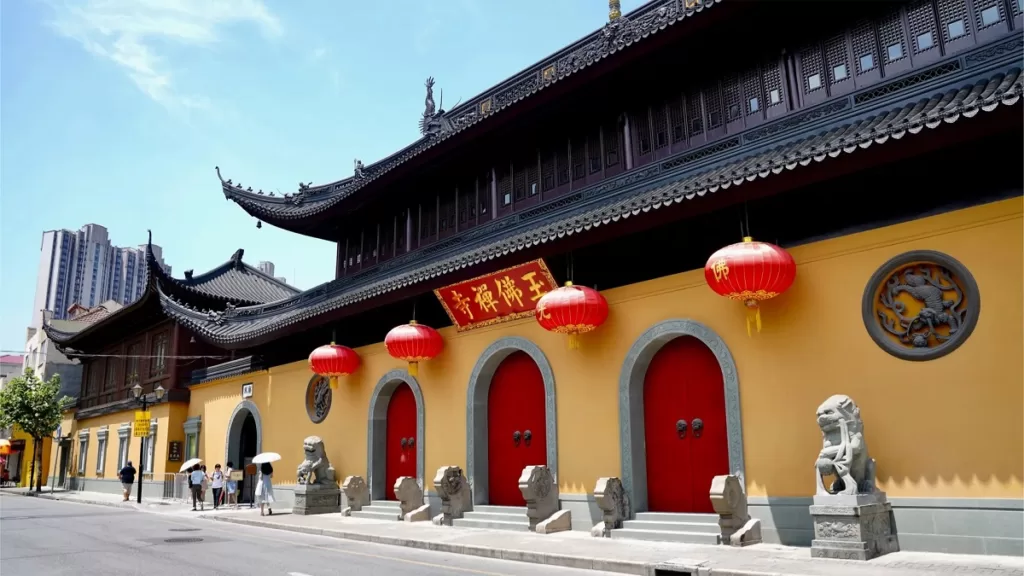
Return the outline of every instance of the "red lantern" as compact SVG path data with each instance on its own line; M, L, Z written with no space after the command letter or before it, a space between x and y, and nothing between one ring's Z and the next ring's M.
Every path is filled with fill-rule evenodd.
M443 339L437 331L430 327L418 324L414 319L408 324L395 327L387 335L385 339L385 346L389 354L394 358L408 362L408 370L410 375L414 377L418 375L418 362L433 359L443 350L444 344Z
M752 319L756 325L757 331L761 330L759 303L777 296L785 291L793 284L796 274L796 264L789 253L776 245L754 241L749 237L745 237L743 242L724 247L713 254L709 259L705 267L706 282L717 294L742 302L748 307L747 330L750 336Z
M312 371L318 375L328 377L332 389L337 388L337 379L341 376L347 376L355 372L360 364L360 358L355 351L347 347L333 343L318 347L309 355L309 364Z
M569 335L569 347L576 350L579 346L578 335L593 331L606 321L609 312L606 300L598 291L584 286L576 286L568 281L565 286L548 292L538 302L535 309L535 317L540 325L545 329L552 332Z

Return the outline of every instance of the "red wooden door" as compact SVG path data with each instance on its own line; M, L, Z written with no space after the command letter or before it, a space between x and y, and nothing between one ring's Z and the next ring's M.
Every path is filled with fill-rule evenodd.
M708 492L713 476L729 473L724 391L721 369L712 351L696 338L687 336L670 341L653 358L646 374L644 386L644 402L648 504L650 511L713 513Z
M397 478L404 476L417 477L416 439L417 417L415 398L411 388L402 382L394 391L388 405L386 421L386 470L385 474L386 484L385 489L386 499L395 501L394 486Z
M493 505L524 506L525 502L518 488L518 479L526 465L546 465L545 396L543 380L539 368L525 352L516 352L509 356L500 364L493 377L488 394L488 481L489 503Z

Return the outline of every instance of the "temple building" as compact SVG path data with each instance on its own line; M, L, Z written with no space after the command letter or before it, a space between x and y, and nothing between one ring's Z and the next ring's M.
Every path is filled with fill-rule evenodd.
M146 495L162 497L165 477L177 472L181 462L198 455L199 419L188 420L189 382L193 370L230 361L234 353L209 345L165 313L161 304L162 299L183 303L213 315L235 306L251 306L289 298L300 291L242 262L243 250L237 250L227 262L199 276L187 269L184 278L173 278L159 265L150 243L146 246L147 270L143 293L138 300L84 327L69 332L59 320L43 325L47 336L69 358L81 360L83 379L78 397L61 424L61 443L47 463L52 482L85 491L120 492L117 472L130 459L144 475ZM145 436L133 436L134 414L142 408L130 390L140 384L149 403L150 423Z
M106 321L142 314L171 331L175 350L216 350L229 361L181 365L170 379L169 430L158 428L157 461L166 466L164 439L189 439L205 462L243 464L260 451L279 452L275 489L287 499L305 438L319 435L338 477L365 478L373 503L351 514L393 520L396 480L415 478L435 516L440 506L434 473L446 465L462 468L475 508L449 527L527 527L520 477L527 466L546 466L572 529L589 531L602 517L594 493L599 478L618 478L629 501L628 519L611 537L712 543L718 528L708 490L717 475L737 477L768 542L808 546L816 536L810 513L824 425L816 410L835 394L855 399L876 485L889 499L902 550L1024 555L1022 371L1024 288L1021 109L1024 21L1019 0L937 0L861 3L754 3L729 0L654 0L627 14L612 13L606 26L447 111L439 107L429 78L418 141L373 164L356 160L352 176L274 196L228 178L230 166L218 167L222 192L261 225L337 243L336 279L298 294L280 287L271 298L151 277L149 295ZM105 403L122 397L92 389L78 408L77 427L96 430ZM75 348L129 345L93 327L61 344ZM337 368L314 374L309 355L332 342Z

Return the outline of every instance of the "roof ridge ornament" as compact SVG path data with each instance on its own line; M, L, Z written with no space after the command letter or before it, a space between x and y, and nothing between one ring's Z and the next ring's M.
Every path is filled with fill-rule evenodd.
M363 163L358 159L354 159L354 178L359 179L365 178L364 167Z
M621 9L620 0L609 0L609 21L615 21L621 17Z
M242 258L244 253L244 249L238 248L232 256L230 261L233 267L240 270L243 268L243 263Z
M431 137L436 136L452 131L454 128L452 122L444 117L443 100L443 92L439 88L440 102L440 106L435 106L433 95L433 89L435 82L434 77L428 77L425 82L425 86L427 91L425 99L425 109L422 117L420 121L420 131L425 136Z

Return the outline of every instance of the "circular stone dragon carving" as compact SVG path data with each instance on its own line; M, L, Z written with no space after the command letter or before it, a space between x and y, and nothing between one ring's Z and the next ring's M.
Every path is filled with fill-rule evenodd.
M862 300L862 317L869 334L883 350L901 359L921 361L934 359L951 353L967 339L976 325L980 311L980 294L974 278L962 264L953 258L940 252L921 250L901 254L888 261L873 274L865 289Z
M313 423L321 423L326 417L330 411L332 400L332 391L330 387L328 378L318 375L313 377L307 385L306 396L306 409L309 417Z

